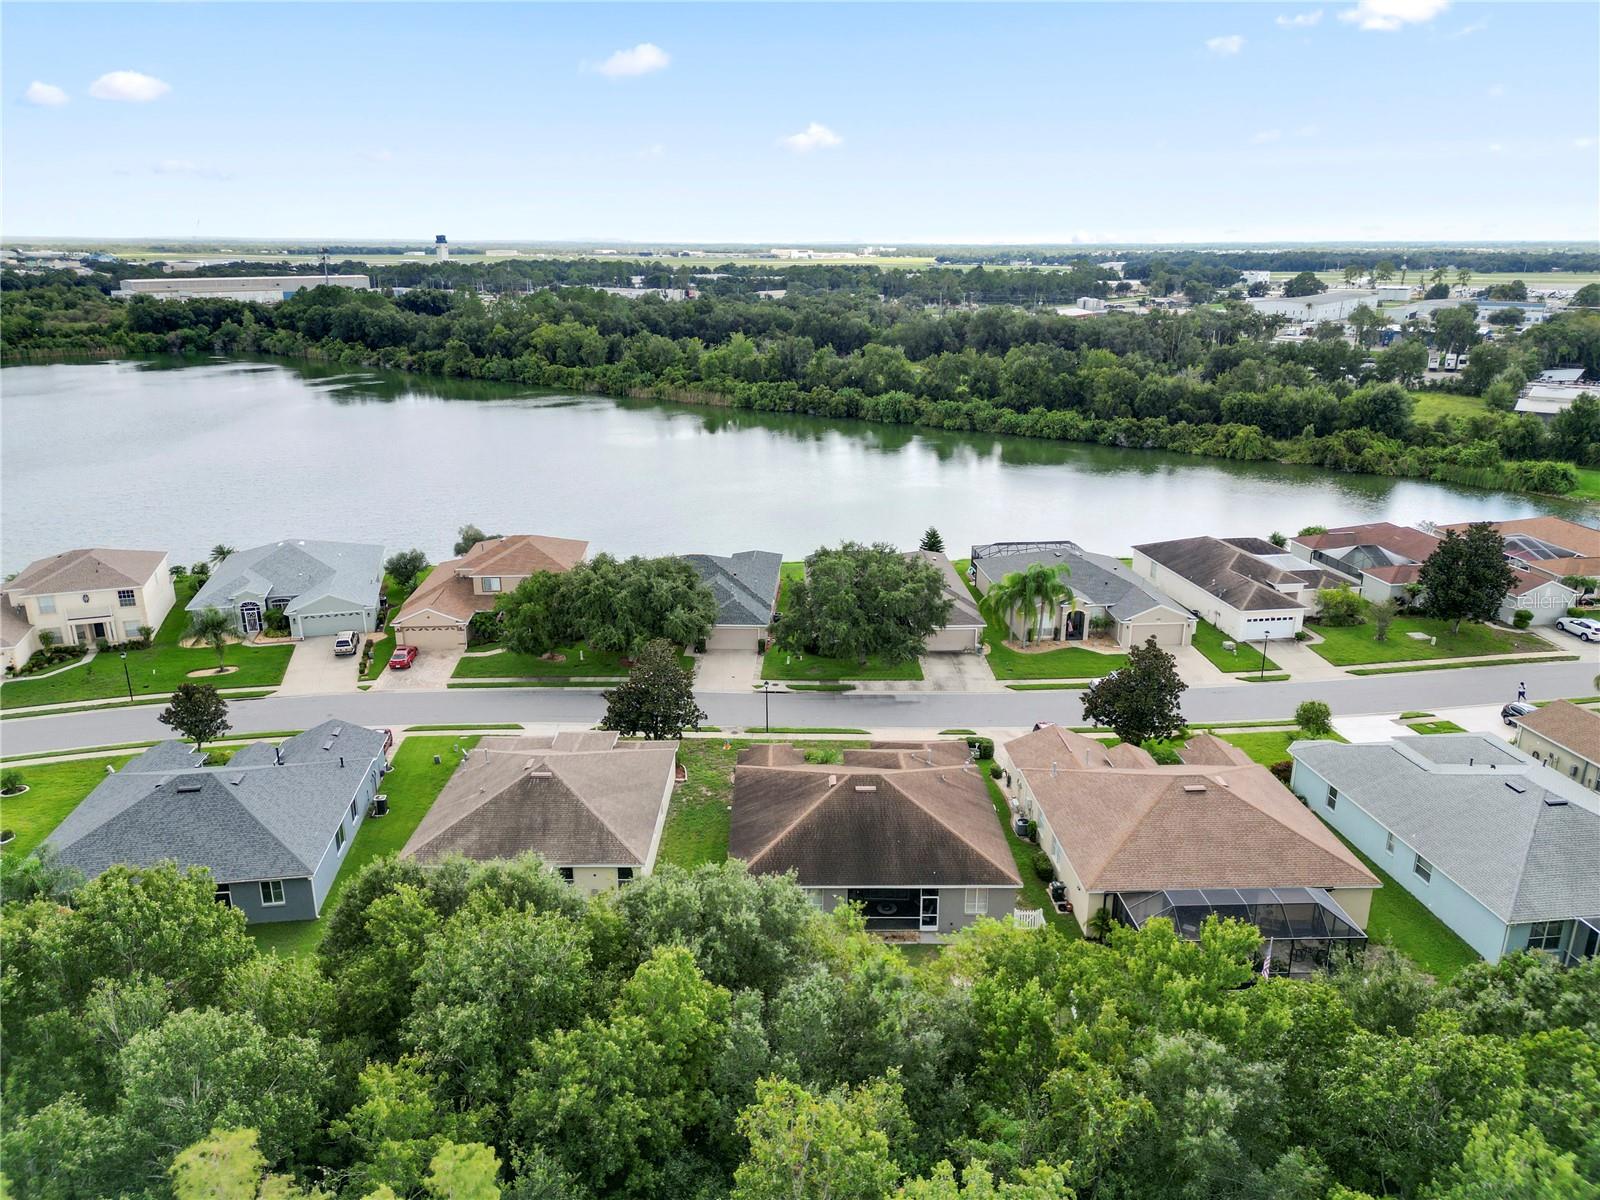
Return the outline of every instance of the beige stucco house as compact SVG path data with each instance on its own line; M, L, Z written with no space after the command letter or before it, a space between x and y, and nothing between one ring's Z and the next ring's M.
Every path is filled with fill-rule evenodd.
M4 642L6 665L21 665L39 647L38 634L49 630L60 644L92 645L98 641L117 644L138 638L141 625L157 630L176 601L166 552L99 548L74 549L31 563L5 584L0 619L0 641Z
M392 622L398 642L427 650L464 650L468 643L468 626L475 613L492 611L501 594L511 591L533 574L544 572L566 572L583 560L589 547L587 541L531 535L514 535L484 540L472 546L465 555L438 564L410 596Z
M1600 714L1580 707L1566 700L1558 700L1517 719L1515 744L1535 760L1593 790L1600 791Z

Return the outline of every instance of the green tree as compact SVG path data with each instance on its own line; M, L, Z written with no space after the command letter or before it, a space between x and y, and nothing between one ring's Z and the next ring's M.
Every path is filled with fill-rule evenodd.
M717 605L711 590L690 563L678 557L616 559L603 554L561 576L561 601L568 619L594 649L635 653L651 640L664 639L682 648L705 641L717 617Z
M173 692L170 703L157 717L160 722L172 728L194 743L197 751L202 749L206 743L217 740L231 729L226 702L212 685L184 683Z
M1298 705L1295 711L1295 721L1300 731L1310 737L1324 737L1332 732L1331 708L1326 702L1315 700L1307 700Z
M1318 623L1334 627L1351 626L1361 623L1364 615L1364 607L1360 595L1347 585L1318 589Z
M1301 272L1286 282L1283 293L1285 297L1300 297L1318 294L1327 290L1327 285L1321 281L1314 272L1308 270Z
M707 717L695 702L692 673L681 666L676 648L669 642L658 639L645 646L626 680L615 688L602 692L607 708L599 728L617 731L625 736L641 735L654 739L680 739L685 730L698 727Z
M1469 349L1479 341L1476 305L1463 304L1436 310L1431 316L1436 346L1445 353L1456 353Z
M1346 318L1348 323L1356 334L1357 344L1363 347L1369 347L1375 338L1377 331L1388 323L1386 318L1364 302L1355 306Z
M1179 697L1188 687L1178 676L1174 657L1160 648L1152 635L1142 646L1136 645L1130 649L1126 666L1106 676L1083 693L1082 708L1085 719L1095 724L1111 728L1122 741L1135 745L1151 740L1178 737L1184 729Z
M435 1155L430 1165L430 1172L425 1182L429 1194L439 1200L497 1200L501 1193L497 1181L500 1164L499 1158L491 1148L482 1144L462 1144L446 1143Z
M1600 307L1600 283L1589 283L1578 289L1571 302L1571 307L1580 308L1593 308Z
M500 538L500 534L487 534L474 524L468 523L458 528L458 538L453 548L454 555L458 557L466 555L473 546L481 542Z
M945 543L937 528L930 526L925 531L920 541L919 548L924 551L943 554L945 550Z
M1471 271L1466 268L1461 268L1456 273L1456 283L1458 287L1465 289L1469 286L1473 276Z
M1516 1130L1505 1119L1476 1126L1468 1140L1460 1162L1447 1169L1424 1194L1427 1200L1600 1200L1600 1185L1581 1174L1575 1155L1561 1153L1550 1147L1537 1129Z
M565 573L538 572L529 576L512 591L501 596L496 603L496 612L501 618L501 640L513 652L543 656L581 640L581 632L571 610L569 585Z
M1386 642L1393 622L1400 612L1401 607L1399 599L1392 596L1370 606L1370 615L1374 629L1374 641L1381 643Z
M192 615L186 635L194 644L209 646L216 654L219 674L224 671L226 646L234 627L230 617L213 606L208 606Z
M1394 277L1396 270L1394 263L1388 259L1381 259L1374 264L1370 272L1370 281L1374 286L1386 282Z
M458 1112L440 1098L434 1083L414 1058L407 1057L393 1064L374 1060L361 1070L357 1083L356 1100L345 1117L332 1123L329 1130L351 1155L350 1183L353 1194L364 1195L378 1187L387 1187L402 1197L418 1194L430 1162L447 1141L476 1137L475 1114Z
M954 602L945 594L943 576L931 562L881 543L870 546L847 542L834 549L822 548L807 557L805 576L789 583L785 607L776 630L776 643L784 649L865 663L874 654L896 663L919 656L928 637L944 625Z
M318 1189L308 1191L297 1188L290 1177L263 1173L267 1160L257 1147L258 1135L255 1129L239 1128L228 1130L219 1129L179 1153L168 1170L176 1200L324 1200L327 1194Z
M403 591L412 588L421 574L430 565L424 552L414 548L393 554L384 563L385 571Z
M980 600L979 607L986 619L1010 628L1014 619L1020 614L1023 619L1022 640L1038 639L1047 628L1052 639L1057 635L1056 616L1062 606L1073 604L1074 594L1062 579L1071 573L1069 566L1034 563L1022 571L1009 573L993 584Z
M1449 529L1419 570L1418 580L1424 590L1424 607L1429 615L1452 621L1452 632L1458 632L1464 620L1487 622L1495 617L1505 597L1515 582L1515 575L1506 561L1504 539L1488 522L1469 525L1465 535Z
M220 543L213 546L208 557L208 562L214 566L219 565L236 552L235 547Z
M1349 287L1355 284L1359 279L1363 272L1362 266L1352 263L1345 266L1342 271L1342 279L1344 284Z
M758 1084L756 1102L740 1116L739 1127L749 1143L749 1155L735 1172L732 1200L880 1200L892 1191L902 1172L892 1153L892 1139L904 1132L909 1120L898 1083L880 1080L847 1092L819 1096L792 1082L771 1078Z

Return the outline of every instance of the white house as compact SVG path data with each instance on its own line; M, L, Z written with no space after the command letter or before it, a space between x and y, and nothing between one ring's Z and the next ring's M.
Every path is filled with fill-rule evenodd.
M31 563L5 584L3 596L4 619L0 626L0 640L5 642L6 665L21 665L39 647L38 634L48 630L60 644L92 645L100 641L115 644L138 638L141 625L157 630L176 601L166 552L99 548L74 549Z
M1316 596L1313 580L1270 563L1235 542L1277 548L1256 539L1220 539L1202 536L1133 546L1132 572L1231 638L1246 642L1288 639L1300 632ZM1319 577L1321 573L1313 569L1303 575Z

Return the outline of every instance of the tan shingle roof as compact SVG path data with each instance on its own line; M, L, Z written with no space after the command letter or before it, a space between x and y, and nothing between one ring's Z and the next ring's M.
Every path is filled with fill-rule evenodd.
M476 594L472 578L486 576L520 577L544 571L561 573L583 560L588 542L532 535L513 535L474 544L466 555L439 563L404 603L394 622L408 625L431 613L465 623L477 612L491 611L499 594Z
M1249 766L1253 760L1241 749L1209 733L1200 733L1191 737L1184 747L1178 751L1180 759L1188 766Z
M1375 887L1378 881L1333 834L1262 767L1252 765L1221 768L1159 767L1142 770L1082 771L1031 769L1024 773L1034 795L1079 879L1090 892L1137 891L1217 887Z
M1111 748L1098 741L1061 726L1049 725L1006 743L1004 748L1016 768L1056 768L1060 770L1102 769L1116 766L1137 767L1155 766L1155 759L1139 747L1121 745Z
M1517 718L1518 723L1545 738L1591 761L1600 761L1600 714L1580 707L1566 700L1560 700L1536 709L1533 713Z
M7 591L16 598L52 593L142 586L160 566L167 556L166 552L99 548L85 548L72 550L31 563L7 583Z
M907 558L919 558L933 565L942 575L944 596L952 602L951 610L943 628L985 627L986 620L979 612L971 593L946 555L939 552L918 550L908 553Z
M14 604L9 593L0 593L0 646L10 648L20 644L32 628L22 609Z
M531 850L556 866L609 865L648 866L673 774L677 750L669 743L618 744L614 733L581 737L484 738L455 772L404 848L401 856L427 862L455 852L480 860L514 857Z

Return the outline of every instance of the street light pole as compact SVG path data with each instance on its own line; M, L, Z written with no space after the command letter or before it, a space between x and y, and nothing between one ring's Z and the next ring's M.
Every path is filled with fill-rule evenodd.
M1258 678L1263 680L1266 671L1268 635L1264 633L1263 638L1262 654L1259 674Z
M124 669L128 698L131 702L133 699L133 695L131 687L131 677L128 666L127 660L128 656L126 651L118 652Z

